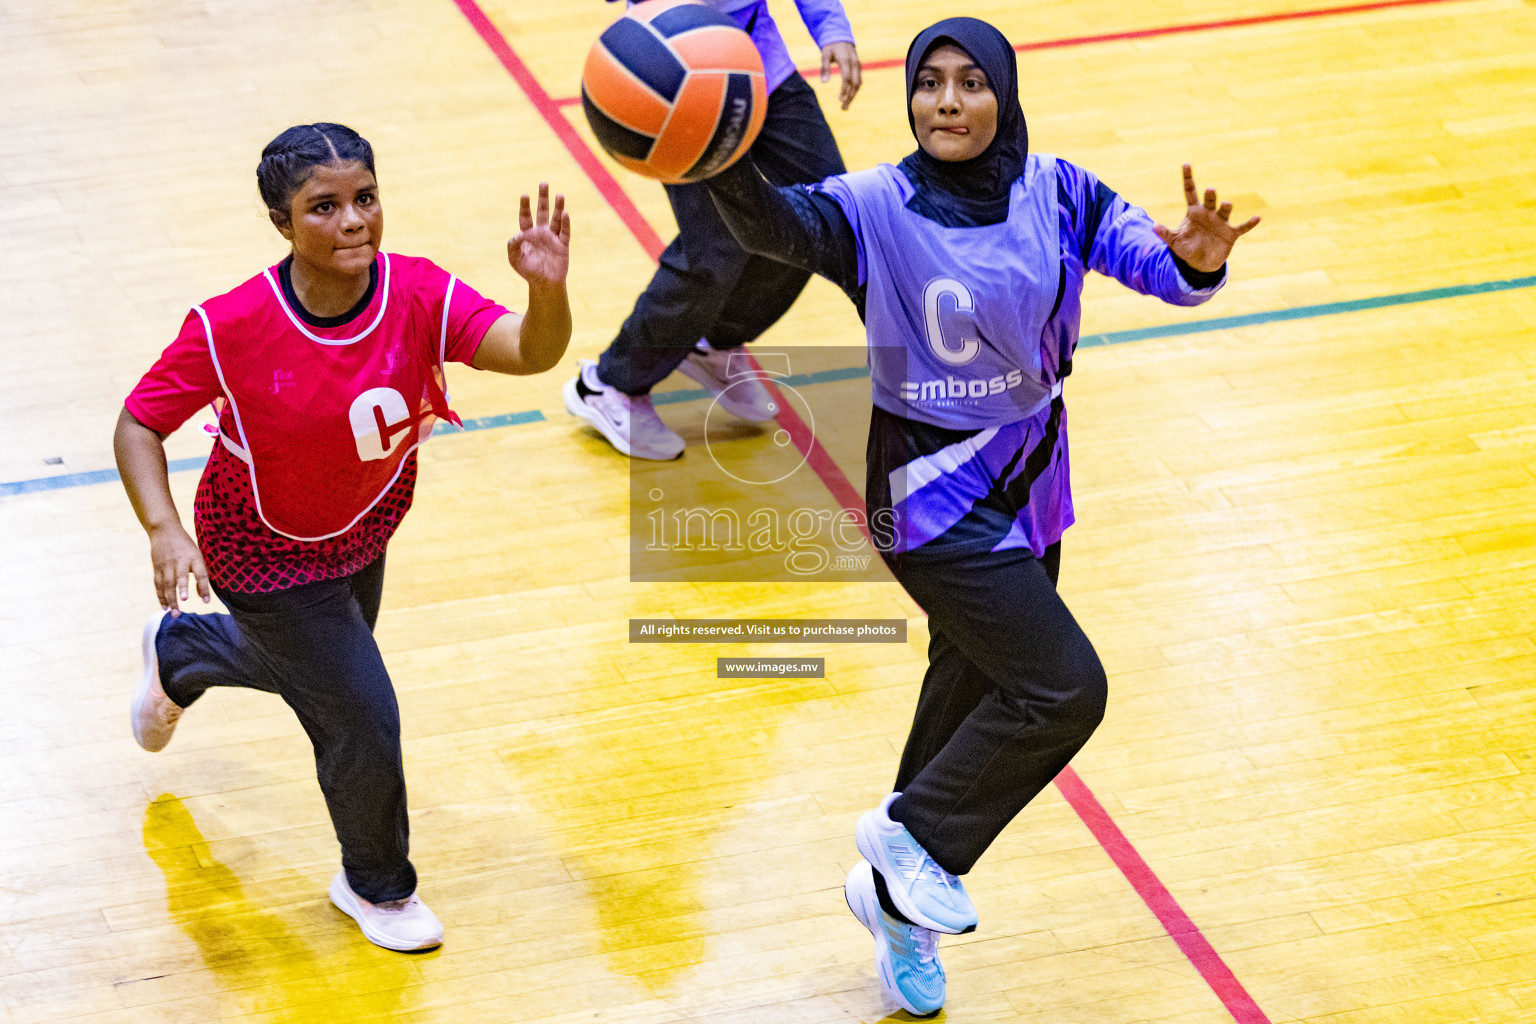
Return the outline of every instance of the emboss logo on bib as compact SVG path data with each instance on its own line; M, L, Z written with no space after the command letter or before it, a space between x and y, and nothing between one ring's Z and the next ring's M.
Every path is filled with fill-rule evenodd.
M901 384L901 398L909 402L949 402L962 399L979 399L997 395L1022 385L1024 381L1023 371L1014 369L987 379L957 379L952 376L924 381L906 381Z
M413 416L403 396L392 388L381 387L367 390L354 399L349 411L349 420L356 443L359 458L364 462L387 459L412 432L424 417L420 415Z

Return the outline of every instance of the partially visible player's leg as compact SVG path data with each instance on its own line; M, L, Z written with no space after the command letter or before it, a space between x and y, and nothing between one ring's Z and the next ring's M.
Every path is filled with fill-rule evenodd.
M646 394L674 370L721 313L750 258L735 241L717 211L704 184L666 185L666 192L679 227L679 234L663 252L656 271L614 340L598 360L598 377L603 383L631 396Z
M271 662L280 695L294 710L314 746L319 779L342 849L342 860L352 888L365 899L378 903L404 898L414 891L417 876L408 858L408 824L397 699L362 606L378 607L367 586L360 602L351 577L313 583L270 594L221 594L249 643Z
M314 746L318 777L342 851L343 869L331 886L332 901L357 920L371 942L399 950L428 948L441 942L442 928L433 914L414 895L417 875L408 857L409 833L398 708L393 688L372 633L382 596L384 557L352 575L267 593L216 591L231 614L165 616L156 630L154 649L165 694L180 707L188 707L213 686L238 686L278 693L294 710Z
M950 644L993 684L932 757L902 783L901 796L890 805L890 817L906 826L945 871L963 875L1019 811L1062 770L1098 727L1108 694L1104 670L1092 645L1058 595L1048 569L1025 550L983 553L951 560L928 558L920 550L908 555L897 576ZM910 772L917 757L902 767Z
M210 687L223 686L249 688L275 693L279 692L275 661L250 641L233 616L219 613L183 613L176 616L161 614L146 641L146 666L152 659L155 663L155 674L164 694L180 709L191 707ZM347 579L370 631L377 617L381 594L384 561L383 557Z
M854 866L845 883L845 898L851 910L874 938L877 974L888 997L918 1016L932 1014L944 1005L946 984L938 953L938 930L915 922L897 906L885 876L898 873L907 862L902 850L890 848L909 841L912 857L919 857L916 840L904 834L904 828L885 819L889 796L880 810L860 819L860 831L865 834L859 848L882 865L879 871L866 860ZM992 683L963 657L960 651L930 622L929 663L897 781L897 791L939 750L990 687ZM888 836L869 836L870 825L884 826Z
M164 693L180 710L190 707L210 688L220 686L248 688L279 693L278 663L259 646L252 643L232 615L217 613L183 613L177 616L163 615L158 618L152 638L147 638L146 663L151 659L158 663L156 676ZM347 579L370 631L376 621L381 597L384 557Z
M163 684L167 695L181 707L189 707L209 689L218 686L241 687L278 693L278 683L272 674L272 663L252 644L232 615L184 613L176 617L167 616L160 625L157 643Z
M375 629L382 600L385 567L387 555L382 555L367 566L347 578L347 582L370 634Z
M144 659L143 678L131 704L130 715L134 737L144 749L155 753L168 744L183 712L213 686L235 686L277 692L277 684L269 664L249 642L233 618L228 614L162 613L146 624L143 641Z
M651 403L649 392L683 362L719 315L749 258L729 233L702 184L667 185L667 194L682 231L661 255L658 268L617 335L597 361L580 360L578 376L565 385L564 398L568 411L588 421L622 453L636 457L663 460L678 456L686 444L662 422Z
M920 692L912 726L905 743L894 789L901 793L941 750L994 685L990 677L967 658L963 650L946 635L940 625L930 617L929 628L928 666ZM1060 542L1049 547L1039 562L1053 588L1059 575Z
M409 833L398 707L393 687L372 633L382 591L383 557L350 577L322 581L267 594L220 593L247 648L266 664L280 696L293 708L314 747L318 779L342 852L342 871L330 890L334 902L358 921L369 940L392 949L426 948L441 942L441 924L414 895L418 878L409 858Z
M910 921L940 931L956 932L975 927L975 911L959 880L1017 813L1067 764L1102 719L1106 693L1105 673L1092 647L1054 589L1055 551L1044 562L1021 550L955 556L917 549L892 563L897 577L929 615L930 629L937 641L899 776L897 791L859 821L858 846L879 872L891 905Z
M930 619L929 628L928 665L920 691L911 729L904 746L893 792L902 792L915 776L933 759L993 685L988 677L968 661L958 646L952 643L939 626Z

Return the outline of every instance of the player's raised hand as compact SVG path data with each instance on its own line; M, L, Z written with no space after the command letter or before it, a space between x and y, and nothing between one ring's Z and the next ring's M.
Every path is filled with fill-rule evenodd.
M831 68L834 63L838 66L842 80L840 95L841 109L848 110L862 84L862 67L855 45L849 42L839 42L830 44L822 49L821 81L826 82L830 80Z
M536 214L532 207L529 195L523 194L520 204L520 233L508 241L508 260L514 271L532 286L564 286L569 267L570 217L565 210L563 195L556 195L552 212L548 183L539 183Z
M1187 209L1184 219L1177 229L1172 231L1161 225L1155 225L1153 230L1174 253L1197 270L1208 273L1219 270L1226 261L1237 239L1249 232L1261 221L1257 215L1235 228L1229 223L1232 210L1231 202L1218 203L1215 189L1206 189L1202 201L1195 184L1191 165L1186 163L1183 167L1183 183Z

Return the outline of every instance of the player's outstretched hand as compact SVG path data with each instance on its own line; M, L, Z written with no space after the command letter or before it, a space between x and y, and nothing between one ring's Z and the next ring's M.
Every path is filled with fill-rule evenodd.
M1177 229L1172 231L1161 225L1155 225L1153 230L1175 254L1200 272L1218 271L1226 261L1236 241L1259 224L1260 219L1257 215L1235 228L1229 222L1233 207L1229 201L1218 204L1215 189L1206 189L1202 203L1195 184L1191 165L1185 164L1182 169L1185 198L1188 206L1184 219Z
M839 42L830 44L822 49L821 81L826 82L830 80L831 68L834 63L838 66L842 81L840 96L841 109L846 111L852 103L862 84L862 67L855 45L849 42Z
M556 195L551 212L548 183L539 184L536 216L526 193L520 199L520 233L508 241L508 260L515 272L532 286L564 286L569 268L570 216L564 209L564 195Z

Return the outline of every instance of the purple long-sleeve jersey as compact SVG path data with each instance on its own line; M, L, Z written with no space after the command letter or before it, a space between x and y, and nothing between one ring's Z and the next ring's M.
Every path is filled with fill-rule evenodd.
M1057 158L1058 214L1065 285L1062 301L1055 315L1047 322L1042 343L1046 349L1069 361L1076 347L1081 321L1081 292L1088 270L1112 277L1134 291L1179 306L1197 306L1209 300L1226 282L1224 266L1218 281L1201 289L1188 284L1165 243L1153 233L1153 221L1143 209L1127 202L1087 170Z
M1089 269L1113 277L1129 288L1176 305L1195 306L1209 299L1226 281L1226 268L1207 274L1180 263L1154 232L1151 218L1080 167L1054 158L1031 156L1002 221L982 221L889 166L828 179L815 185L774 188L747 158L708 181L716 207L743 248L824 276L848 293L865 320L870 344L873 399L867 462L866 503L878 547L892 555L917 548L978 551L1026 548L1040 558L1073 521L1063 385L1079 338L1082 287ZM906 353L894 371L885 353Z
M891 515L895 523L895 552L930 544L996 550L1024 547L1041 557L1074 520L1065 405L1061 396L1080 332L1082 287L1089 269L1113 277L1133 290L1176 305L1193 306L1208 300L1225 283L1225 272L1207 288L1189 285L1166 245L1154 234L1152 219L1078 166L1056 159L1054 177L1059 269L1055 300L1037 339L1014 338L1014 360L1051 392L1051 399L1025 418L1009 419L1002 394L971 405L979 410L991 401L998 414L984 423L975 415L953 422L918 400L896 408L877 385L868 459L867 499L871 515ZM890 275L871 275L868 259L899 259L916 248L876 237L888 227L867 221L878 205L858 198L837 178L815 188L839 202L857 241L859 289L866 291L870 345L907 345L909 364L924 343L887 314L876 322L875 277L889 288ZM895 171L883 177L900 207L910 199L910 185ZM985 324L985 302L1008 306L1013 295L975 295L976 321ZM1003 260L1001 254L978 251L978 259ZM907 232L926 230L907 223ZM933 233L956 230L931 226Z

